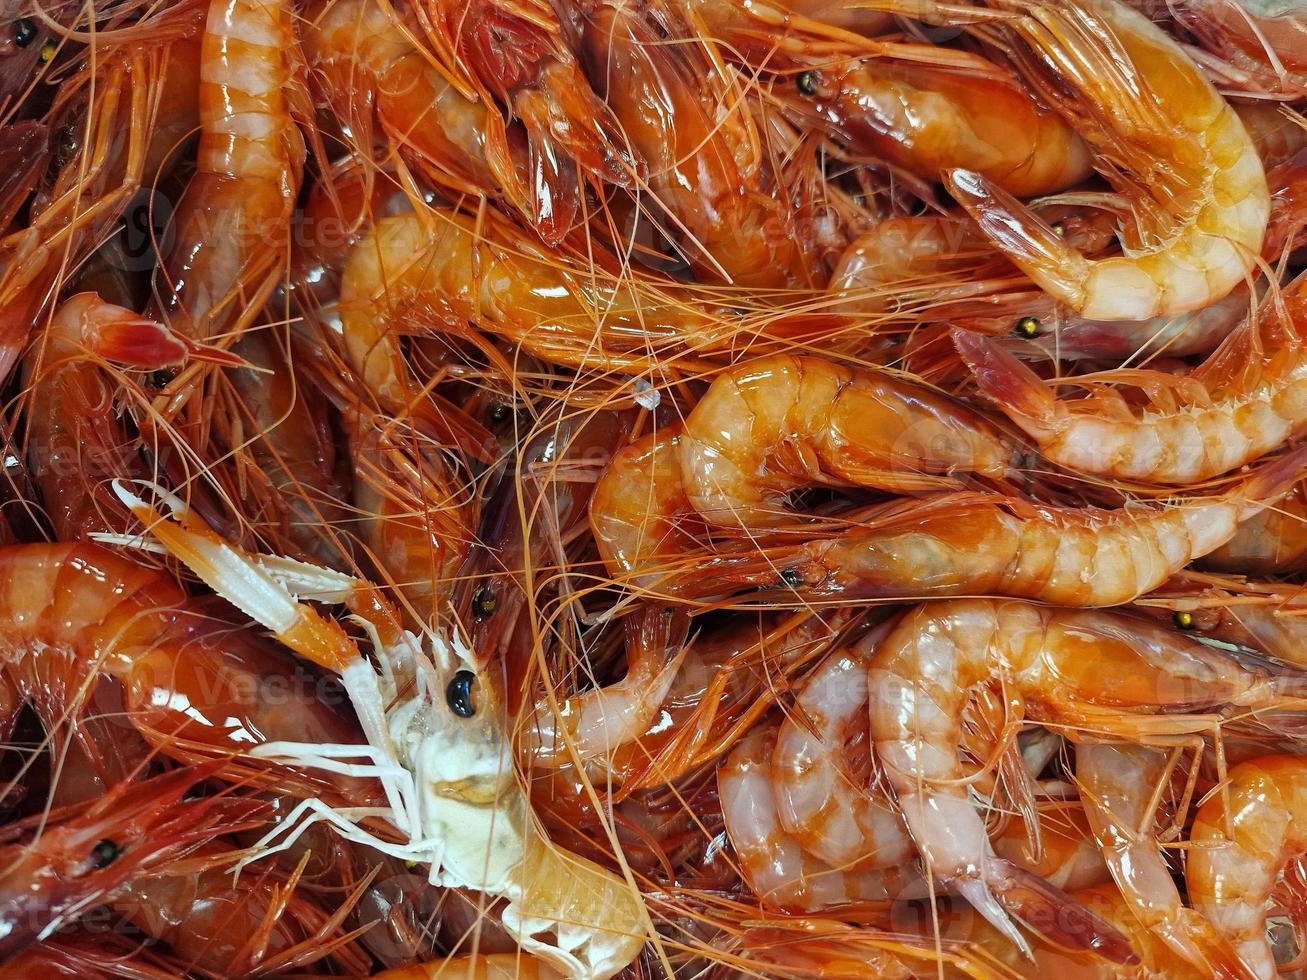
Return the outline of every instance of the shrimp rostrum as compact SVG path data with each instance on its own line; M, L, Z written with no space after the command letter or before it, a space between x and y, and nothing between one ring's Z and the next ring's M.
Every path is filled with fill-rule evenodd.
M313 824L326 822L344 837L400 859L428 865L432 884L475 889L507 900L501 922L525 950L578 978L610 978L635 959L648 933L645 907L634 887L595 863L556 847L534 822L525 793L514 772L510 740L505 735L491 686L480 678L474 658L457 632L407 631L373 585L345 574L285 558L259 557L234 549L196 518L179 499L154 488L171 514L166 518L120 483L116 490L151 535L209 585L271 631L294 652L338 674L368 737L368 745L281 741L256 747L256 757L379 781L385 793L385 806L339 807L319 798L305 800L252 850L255 856L288 848ZM291 590L318 600L344 603L372 641L375 665L338 623L298 600ZM380 821L393 827L384 840L363 826Z

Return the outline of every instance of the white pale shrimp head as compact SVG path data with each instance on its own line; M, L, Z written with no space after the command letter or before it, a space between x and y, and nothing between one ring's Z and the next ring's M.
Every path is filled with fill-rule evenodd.
M510 744L477 679L474 658L459 635L424 629L420 634L401 628L370 583L322 567L285 558L252 555L230 546L201 522L180 499L152 485L145 484L172 514L165 516L118 481L114 491L165 550L294 651L338 673L367 737L367 745L273 742L257 747L251 755L380 781L387 806L335 808L316 798L304 801L252 850L252 858L288 848L312 823L327 822L343 836L404 860L429 864L432 884L470 888L509 899L501 918L526 951L538 955L573 977L601 980L619 972L637 956L648 930L643 903L633 887L594 863L554 847L533 822L529 805L513 769ZM317 613L302 599L346 604L372 641L373 659L367 659L338 623ZM379 838L363 828L363 821L391 823L401 843ZM160 550L155 544L130 538L136 546Z

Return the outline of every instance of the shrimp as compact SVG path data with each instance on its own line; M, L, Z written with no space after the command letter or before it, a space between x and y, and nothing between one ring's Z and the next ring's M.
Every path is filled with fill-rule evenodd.
M281 0L213 0L209 6L202 43L199 106L201 132L196 171L172 218L173 244L163 270L161 312L178 331L196 339L211 338L256 312L271 291L290 243L290 218L299 186L305 151L302 137L291 115L296 47L289 6Z
M1112 509L1052 507L987 495L946 495L924 501L891 503L867 516L850 520L851 527L837 535L796 545L782 544L725 550L699 564L691 580L676 584L678 594L715 594L725 588L780 585L806 600L878 597L918 597L983 594L1011 596L1070 606L1104 606L1126 603L1162 584L1168 577L1231 539L1239 523L1257 514L1300 478L1305 453L1299 450L1264 468L1226 495L1169 507Z
M503 198L525 217L548 245L558 244L572 228L580 208L575 163L602 181L630 187L642 168L619 137L608 109L594 96L571 55L535 23L486 1L476 10L448 10L440 3L423 10L457 73L476 68L475 89L446 70L416 44L416 27L373 0L349 0L325 5L306 31L304 43L315 73L331 105L363 106L363 112L348 110L352 129L361 135L372 132L372 118L428 179L457 193ZM510 128L494 110L493 93L500 95L521 122L522 134Z
M772 176L754 160L756 135L742 108L727 104L718 116L705 96L703 79L716 75L716 67L691 46L679 42L673 25L654 11L620 0L605 0L586 18L581 42L594 88L608 103L636 153L647 162L655 218L665 215L670 232L680 238L683 252L701 281L765 289L822 286L823 276L808 254L807 231L800 226L788 196L769 186Z
M186 340L159 324L87 292L71 296L57 308L46 330L43 357L25 372L30 389L27 430L36 475L56 537L63 541L84 538L93 532L123 530L129 518L108 489L108 480L139 468L117 417L113 387L89 358L100 358L142 371L159 370L192 358L232 364L232 357Z
M423 393L405 364L399 335L435 328L463 335L469 322L550 363L573 367L602 367L637 372L707 333L708 316L684 305L641 294L630 281L609 275L603 268L590 269L561 263L488 218L484 227L457 212L441 210L431 214L414 213L383 219L351 252L342 277L340 309L345 357L384 409L396 414L420 412Z
M337 673L369 738L366 745L286 740L254 747L251 756L380 780L387 805L337 808L319 797L303 801L252 849L255 856L285 850L309 827L325 821L347 840L368 845L384 854L429 865L431 883L476 889L509 900L501 913L503 924L526 951L580 978L610 978L637 957L648 928L643 902L629 884L591 861L559 849L532 820L528 801L513 771L510 746L502 731L492 688L482 682L458 632L407 632L372 584L320 567L284 558L257 558L222 541L173 495L162 495L168 518L119 483L117 492L149 532L207 583L254 618L299 655ZM340 625L294 597L289 587L323 600L344 602L365 625L379 659L380 674ZM379 838L362 826L364 820L388 821L399 838Z
M920 607L906 615L876 648L869 674L871 733L876 751L929 873L953 887L1011 941L1026 949L1006 910L1016 883L996 860L981 818L969 796L959 748L963 712L974 685L1001 680L1008 695L1016 697L1040 720L1101 728L1141 737L1190 734L1211 726L1213 716L1199 714L1233 705L1259 705L1296 694L1293 685L1237 666L1202 645L1147 622L1100 612L1058 610L1012 601L965 599ZM1112 959L1131 960L1119 937L1103 951Z
M1085 180L1092 172L1089 148L1066 120L1040 104L1012 73L978 55L929 45L885 44L882 56L813 65L796 76L800 120L815 116L819 126L844 148L856 154L877 156L933 183L943 171L967 167L1012 195L1023 197L1055 193Z
M897 899L919 880L915 872L892 868L848 868L832 866L811 855L781 825L773 794L771 749L775 736L775 726L756 729L739 742L717 772L723 815L742 872L751 889L766 905L809 912L829 907L861 903L886 903Z
M910 861L915 851L900 814L876 784L866 730L868 657L864 652L869 644L859 644L857 649L835 651L805 683L794 704L794 710L780 726L771 757L771 782L779 826L806 851L831 867L892 867ZM882 626L874 634L882 638L887 630Z
M944 174L950 192L1001 250L1053 297L1090 318L1135 320L1196 310L1220 299L1252 272L1265 234L1271 205L1263 167L1240 119L1170 38L1143 16L1113 0L1073 0L1055 5L1013 1L1020 14L1011 25L1060 84L1081 92L1083 99L1063 107L1102 160L1100 167L1135 204L1136 223L1126 229L1124 256L1092 260L1065 245L1051 228L996 185L971 169L955 169Z
M514 206L539 230L546 243L556 244L575 221L583 206L578 193L577 168L601 186L606 183L633 190L644 177L643 161L633 153L610 108L593 93L581 68L565 43L565 28L551 5L538 3L528 9L507 0L475 0L470 4L439 0L423 10L439 37L438 48L451 51L456 66L469 67L481 101L490 104L492 92L526 131L526 152L512 153L517 144L507 138L502 120L491 118L485 146L495 171L513 177L504 182Z
M1249 978L1254 976L1235 950L1218 935L1203 916L1184 906L1153 830L1155 793L1149 791L1167 776L1168 751L1136 745L1086 742L1076 748L1076 772L1085 811L1111 872L1133 915L1178 955L1200 970L1210 971L1216 977Z
M213 773L213 766L196 769L182 769L136 784L122 784L99 799L66 813L52 814L49 823L33 823L30 839L0 845L0 956L10 956L34 940L49 935L80 912L118 894L133 877L150 873L221 833L256 827L266 818L267 804L230 796L211 796L184 801L186 791ZM28 828L12 824L4 831L8 837Z
M1110 417L1095 397L1075 402L1057 401L1048 385L1004 350L976 335L955 329L954 340L984 393L1031 436L1050 460L1076 471L1150 483L1193 484L1227 472L1256 459L1300 433L1307 424L1307 360L1298 333L1298 323L1307 324L1307 277L1300 277L1280 295L1283 307L1271 300L1190 376L1196 384L1169 405L1159 404L1129 418Z
M1266 934L1267 902L1286 863L1307 849L1307 842L1299 828L1305 825L1296 816L1307 803L1307 761L1299 757L1272 755L1242 763L1229 771L1228 778L1199 809L1191 828L1186 883L1193 906L1210 921L1215 931L1233 945L1258 978L1268 980L1277 976L1277 964Z
M661 578L658 561L677 558L696 547L692 532L697 516L686 491L680 464L680 442L683 432L682 423L672 423L656 429L615 453L595 486L589 509L591 531L609 574L623 577L637 588L649 588Z
M226 622L204 603L190 599L170 578L90 543L15 545L0 550L0 609L7 624L0 648L5 674L23 700L32 700L50 720L63 719L94 676L107 675L122 684L123 713L137 732L165 754L188 764L223 757L222 777L289 792L341 793L366 800L371 792L359 781L339 780L335 783L246 761L237 752L259 741L312 733L324 742L348 742L358 737L352 723L331 707L314 679L293 672L283 658L248 632Z
M560 562L559 543L570 541L583 531L591 495L618 445L629 436L633 415L628 411L566 411L542 418L505 470L486 507L479 538L461 571L463 595L455 597L455 608L469 626L469 643L486 661L500 664L506 683L504 698L507 709L516 715L526 686L519 681L529 673L537 643L529 613L537 601L537 593Z
M328 956L345 972L365 974L371 961L352 941L342 942L333 935L351 909L358 890L344 897L330 914L303 888L302 867L285 876L268 860L244 867L240 885L235 884L229 868L240 855L216 840L202 844L183 860L174 860L164 869L126 881L113 903L131 923L153 938L165 943L192 968L227 976L275 974L306 965Z
M1284 95L1301 98L1307 91L1307 18L1295 3L1272 0L1181 0L1173 6L1177 19L1209 48L1225 58L1237 69L1251 71L1257 78L1259 89L1266 88ZM1207 66L1218 71L1218 66Z
M787 494L810 485L862 485L900 492L937 488L956 472L974 472L996 478L1004 476L1014 453L997 432L974 413L926 389L864 370L848 368L817 358L790 355L742 363L720 373L687 418L678 444L688 499L707 523L748 528L774 526L788 519L782 503Z
M747 883L765 904L791 910L811 912L836 906L870 903L881 904L929 897L931 892L917 870L890 863L881 868L864 864L830 865L813 856L796 837L782 827L777 809L769 748L775 735L774 725L753 732L740 742L718 771L718 784L726 826ZM1009 864L991 855L992 862L1001 864L1021 895L1014 900L1033 910L1038 902L1059 902L1061 917L1049 917L1049 938L1072 948L1092 950L1121 962L1131 962L1131 953L1115 930L1100 918L1076 906L1066 894L1018 864ZM1072 865L1080 860L1080 849L1071 846L1063 857ZM1052 861L1046 861L1044 870L1061 871Z
M450 600L453 582L470 549L477 515L473 492L459 480L459 471L440 454L426 451L387 421L360 413L353 424L354 504L363 515L360 539L378 570L396 586L423 621L442 615Z
M1230 571L1255 576L1293 573L1307 568L1307 485L1300 483L1276 505L1241 523L1233 536L1226 544L1207 555L1202 562L1204 567L1222 571Z

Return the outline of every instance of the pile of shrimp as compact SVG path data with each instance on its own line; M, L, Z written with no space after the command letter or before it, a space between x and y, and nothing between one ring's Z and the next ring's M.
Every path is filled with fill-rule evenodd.
M1220 978L1307 977L1307 45L1307 11L1275 0L59 0L0 0L0 978L639 978Z

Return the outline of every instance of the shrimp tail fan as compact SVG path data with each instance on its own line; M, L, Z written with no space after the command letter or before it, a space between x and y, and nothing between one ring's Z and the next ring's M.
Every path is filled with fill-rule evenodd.
M995 897L1004 908L1031 924L1046 938L1066 948L1091 952L1111 962L1130 965L1139 963L1140 959L1125 937L1110 923L1043 878L1007 861L997 860L998 880L988 879Z
M1089 273L1089 262L1059 235L1055 229L1014 196L975 171L958 168L944 171L942 179L951 196L963 207L984 233L1010 260L1044 287L1058 294L1055 281L1083 282ZM1059 295L1058 298L1077 306L1073 297Z
M1039 440L1050 435L1056 404L1054 394L1038 376L1009 352L990 339L971 332L955 328L952 332L953 340L961 357L971 371L981 393L996 404L1028 433Z

